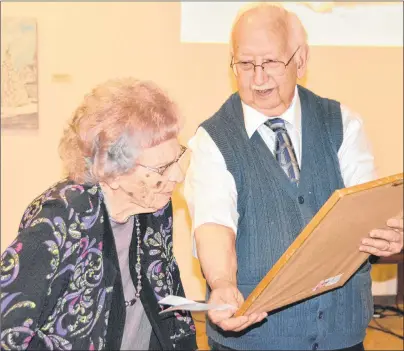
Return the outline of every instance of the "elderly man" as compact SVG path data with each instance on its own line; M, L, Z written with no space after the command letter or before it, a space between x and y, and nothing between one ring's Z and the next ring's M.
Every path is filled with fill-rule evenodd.
M239 91L232 95L214 115L200 126L189 144L193 154L186 179L185 192L192 219L198 257L209 288L209 302L230 304L239 307L245 299L329 197L334 190L375 179L374 161L363 130L361 119L336 101L325 99L298 85L296 80L305 74L309 51L305 31L297 17L281 8L267 4L251 7L238 16L232 31L232 65ZM372 316L370 265L367 261L344 287L296 304L275 313L234 317L234 310L210 311L207 332L212 350L246 350L339 349L362 350L366 328ZM403 245L402 219L392 219L387 222L390 229L372 231L357 249L381 256L387 256L400 251Z

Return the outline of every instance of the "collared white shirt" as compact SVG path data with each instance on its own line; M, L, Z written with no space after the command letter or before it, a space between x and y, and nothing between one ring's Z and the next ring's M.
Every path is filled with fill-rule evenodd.
M189 208L192 221L192 232L201 225L207 223L213 223L227 226L237 233L238 214L237 207L237 191L235 181L232 175L227 169L225 161L220 151L210 136L203 127L199 127L196 133L189 141L188 145L192 152L189 168L186 175L184 187L184 194ZM376 175L373 155L369 143L365 134L361 117L341 104L343 131L343 140L338 155L341 171L345 186L351 186L374 180ZM277 117L285 120L285 125L291 139L299 165L301 166L302 135L301 130L301 108L299 95L296 86L294 98L290 106L282 115ZM275 152L275 133L264 124L268 117L242 102L245 127L249 138L257 130L271 152Z

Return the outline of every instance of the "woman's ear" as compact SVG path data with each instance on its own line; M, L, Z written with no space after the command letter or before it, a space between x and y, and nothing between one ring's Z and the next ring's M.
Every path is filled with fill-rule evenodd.
M102 187L106 187L112 190L117 190L119 187L119 177L117 177L113 179L109 179L104 181L100 181L101 188Z

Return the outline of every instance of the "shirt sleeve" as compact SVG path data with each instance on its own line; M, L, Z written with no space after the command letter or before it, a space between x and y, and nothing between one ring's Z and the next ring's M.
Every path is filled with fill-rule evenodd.
M220 151L206 130L201 127L199 127L194 137L190 140L188 145L192 153L189 167L186 175L184 187L184 193L190 213L192 221L192 233L200 226L206 223L213 223L222 225L231 228L236 234L237 230L238 215L237 208L237 193L235 181L231 174L227 169L225 161Z
M345 106L341 104L341 108L344 136L343 141L338 152L338 156L342 175L344 182L347 187L356 185L376 179L377 177L374 161L374 158L370 143L365 133L363 122L359 114L352 112Z

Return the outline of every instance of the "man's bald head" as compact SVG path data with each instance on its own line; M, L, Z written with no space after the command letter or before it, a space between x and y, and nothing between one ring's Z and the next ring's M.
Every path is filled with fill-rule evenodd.
M238 36L243 34L244 32L259 28L265 28L269 31L274 33L281 38L285 43L292 50L299 46L306 49L307 45L307 34L302 24L298 18L294 13L288 11L279 4L275 3L259 3L255 4L250 4L240 10L233 24L231 35L231 51L233 55L236 48Z

